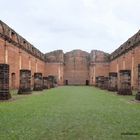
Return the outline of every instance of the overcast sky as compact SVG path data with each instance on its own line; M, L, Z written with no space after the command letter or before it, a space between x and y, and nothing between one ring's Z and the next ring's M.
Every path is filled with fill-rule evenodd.
M66 52L75 49L81 49L89 52L94 49L101 50L110 53L118 47L130 37L138 31L140 26L140 0L0 0L0 16L1 20L7 24L32 44L43 52L47 52L59 49L63 49L65 53Z

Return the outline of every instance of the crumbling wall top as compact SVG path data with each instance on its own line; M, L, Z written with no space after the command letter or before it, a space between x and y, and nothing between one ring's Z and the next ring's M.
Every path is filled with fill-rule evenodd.
M16 46L26 51L32 55L44 61L45 61L45 55L32 45L25 39L22 37L7 25L3 22L0 20L0 36L3 37L4 40L13 44L15 45L13 46Z
M56 62L63 63L64 61L64 55L63 50L56 50L45 54L45 56L46 62L51 63L58 63Z
M102 51L96 50L92 50L90 54L90 60L91 64L93 62L109 62L109 57L110 55L109 54Z
M112 53L111 52L110 59L111 60L113 60L125 53L129 51L130 50L131 50L137 46L140 42L140 29L139 31L125 42L117 49Z

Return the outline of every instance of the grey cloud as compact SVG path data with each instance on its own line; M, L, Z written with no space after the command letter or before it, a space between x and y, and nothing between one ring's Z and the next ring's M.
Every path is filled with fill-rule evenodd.
M110 53L118 47L139 29L140 20L138 17L138 13L140 13L139 2L138 0L119 0L115 1L111 0L53 0L20 0L22 1L14 0L12 1L7 0L1 1L0 18L19 33L35 46L43 52L46 52L58 49L63 49L65 52L74 49L82 49L86 51L90 51L92 49L100 49Z

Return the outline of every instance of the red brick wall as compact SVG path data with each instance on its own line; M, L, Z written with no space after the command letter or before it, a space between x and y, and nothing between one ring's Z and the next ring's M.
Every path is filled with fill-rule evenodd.
M64 76L63 71L63 63L46 63L46 74L47 76L51 75L56 76L58 84L61 85L63 85L63 74Z
M138 64L140 64L140 45L134 49L133 54L133 61L134 59L133 69L134 73L133 71L133 79L134 83L133 81L134 87L138 88Z
M108 77L109 71L109 63L93 63L95 64L91 64L90 67L90 85L95 85L96 83L96 77L101 76L103 76Z
M119 71L124 69L129 70L131 70L131 84L134 89L135 89L139 86L137 85L138 81L137 83L138 77L138 64L140 64L140 44L138 47L134 48L134 49L129 51L117 58L110 62L110 72L119 72Z
M11 89L12 88L18 88L19 84L19 49L11 44L8 43L7 45L8 51L8 57L7 55L8 59L8 62L7 62L10 66L10 76L9 74L10 78L10 81L9 81ZM16 74L15 75L15 77L13 78L15 78L14 80L12 77L12 73ZM13 84L13 79L14 81L14 82Z
M19 74L20 68L21 66L21 69L30 69L31 67L32 77L36 71L37 72L41 72L45 77L45 62L35 57L23 50L22 50L15 46L10 43L6 43L7 51L7 62L10 66L10 73L9 78L10 88L18 88L19 86L19 82L20 78L19 80L20 72ZM0 63L5 63L4 57L5 58L4 44L2 40L0 40L0 54L1 52L0 59ZM33 77L32 78L32 87L33 85ZM13 77L13 73L14 75L14 80ZM20 59L21 57L21 61L20 63Z
M89 80L89 62L88 58L89 54L86 52L79 50L75 50L65 54L65 58L64 63L65 61L64 72L64 81L65 83L67 79L68 80L68 84L71 85L84 85L86 84L86 80Z

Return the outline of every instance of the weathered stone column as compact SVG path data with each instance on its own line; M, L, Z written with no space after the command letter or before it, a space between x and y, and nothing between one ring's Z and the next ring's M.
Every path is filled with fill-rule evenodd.
M43 77L43 89L48 89L48 77Z
M36 91L40 91L43 90L43 84L42 73L34 73L34 89L32 90Z
M132 95L131 84L131 70L120 70L120 74L119 72L120 78L120 86L118 90L118 94L123 95Z
M140 100L140 63L138 66L138 91L135 98L136 100Z
M110 72L109 75L109 85L108 90L111 91L117 91L117 86L118 88L117 84L118 78L116 77L118 77L116 72Z
M11 95L9 91L9 65L7 64L0 64L0 100L7 100L11 98Z
M31 92L31 71L29 70L24 69L20 70L20 84L18 94L30 94Z

